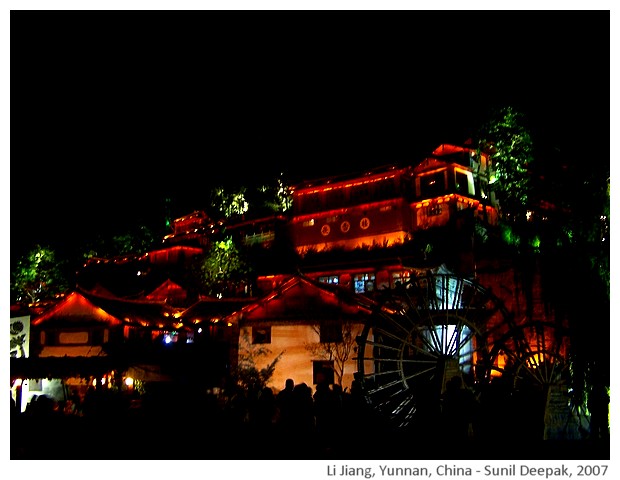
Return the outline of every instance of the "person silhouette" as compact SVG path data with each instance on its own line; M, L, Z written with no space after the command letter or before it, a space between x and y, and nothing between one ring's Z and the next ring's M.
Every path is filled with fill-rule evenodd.
M276 399L271 388L265 385L262 389L256 403L254 423L257 428L265 433L270 433L272 429L277 409L276 403Z
M293 409L293 391L295 386L293 378L286 379L284 389L277 393L276 398L276 405L278 409L278 423L281 429L285 432L290 432L292 427Z
M473 420L475 401L473 394L469 389L463 387L461 376L455 375L446 384L446 389L441 399L442 407L442 414L444 430L447 439L456 441L456 442L468 439L470 425Z

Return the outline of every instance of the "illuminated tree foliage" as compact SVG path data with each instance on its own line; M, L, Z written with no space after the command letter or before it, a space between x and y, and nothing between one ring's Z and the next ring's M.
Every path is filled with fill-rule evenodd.
M479 149L490 152L492 165L495 171L495 178L491 180L492 187L497 195L502 211L507 214L515 214L523 213L523 208L527 205L531 190L530 171L533 158L533 147L531 135L524 125L525 117L511 107L506 107L496 112L491 120L481 127L479 134Z
M231 192L226 191L223 187L216 187L211 191L212 203L213 205L224 218L233 218L242 216L248 211L249 207L248 201L246 199L247 187L240 187L239 190Z
M227 296L234 296L246 281L251 269L234 243L231 237L213 243L205 256L201 261L198 267L202 288L207 294L220 297Z
M527 298L526 313L531 318L535 271L540 271L541 292L546 316L560 324L566 322L571 328L571 356L572 386L575 402L583 403L587 386L596 380L606 382L609 377L609 352L604 346L609 338L609 247L609 202L610 196L609 165L599 159L594 160L575 151L562 151L553 145L533 150L531 137L524 126L525 117L509 107L501 110L480 130L479 148L491 153L496 176L493 187L500 204L500 220L497 233L505 252L512 254L515 274ZM593 319L598 327L593 329Z
M242 186L237 189L226 189L220 186L213 189L211 193L212 204L216 210L218 214L227 219L236 219L248 214L255 218L283 213L289 210L292 206L292 191L290 187L286 185L280 176L273 183L265 184L250 188Z
M292 192L290 187L286 186L281 178L277 178L275 185L266 185L260 186L258 190L263 196L262 204L266 210L276 213L283 213L291 209L292 205Z
M21 302L26 300L32 303L49 299L67 290L68 282L62 271L63 261L57 259L56 252L47 246L36 245L31 251L17 261L16 267L12 273L11 291L16 301Z

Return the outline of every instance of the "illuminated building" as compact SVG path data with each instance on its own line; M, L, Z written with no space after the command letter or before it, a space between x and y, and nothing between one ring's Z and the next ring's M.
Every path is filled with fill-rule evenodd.
M564 325L552 322L544 308L538 274L527 279L531 290L525 290L512 265L501 258L481 254L474 242L474 225L492 229L498 222L498 205L491 189L495 173L487 155L466 146L442 145L415 166L386 166L355 174L306 181L293 187L292 212L270 217L215 222L199 210L173 221L173 232L163 238L163 246L145 255L108 260L93 259L86 266L79 289L80 295L119 325L119 343L127 341L131 335L163 344L197 344L204 341L221 356L205 358L199 368L219 370L224 363L234 366L244 344L267 346L271 353L256 364L260 370L282 353L269 385L280 390L286 378L315 385L319 369L333 372L330 380L350 389L354 377L362 381L370 400L386 405L388 417L403 424L411 423L416 404L415 390L432 388L441 393L451 375L461 375L471 388L508 374L514 386L526 379L525 372L549 390L565 396L566 357L569 347ZM223 230L254 253L256 276L225 298L205 297L186 288L182 272L210 246L213 238ZM32 326L39 336L41 351L49 351L45 326L59 321L58 337L92 348L98 327L79 337L75 326L62 325L62 316L54 308L33 319ZM134 271L132 295L112 293ZM344 345L343 337L348 337L347 354L337 361L328 345ZM290 246L296 262L283 261L278 248L284 243ZM407 285L414 295L410 303L400 301L396 294ZM431 362L426 381L414 365ZM397 327L385 326L370 319L378 315ZM100 282L111 269L116 269L103 286ZM130 368L145 362L134 358ZM171 274L165 278L157 277L156 272Z

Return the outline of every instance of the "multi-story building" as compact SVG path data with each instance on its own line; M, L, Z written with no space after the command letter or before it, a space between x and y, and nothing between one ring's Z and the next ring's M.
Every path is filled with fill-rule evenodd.
M213 369L213 361L231 367L251 348L267 348L269 354L255 360L259 369L278 360L269 385L280 390L288 377L312 385L323 375L349 389L357 379L371 399L397 422L403 422L420 404L419 392L432 388L440 394L450 376L459 375L473 386L507 374L531 370L548 363L558 366L539 382L552 385L562 375L568 343L555 327L548 329L539 289L524 291L510 264L481 255L475 244L475 227L492 228L498 222L498 205L493 194L494 169L488 155L467 146L442 145L415 166L386 166L355 174L306 181L294 187L291 213L229 224L213 221L200 210L173 221L174 231L165 237L163 247L141 256L91 261L79 290L31 321L37 347L31 351L49 352L62 344L90 349L114 338L127 345L134 336L170 344L225 346L226 356L202 358L204 370ZM207 298L184 284L184 269L204 253L214 235L224 231L253 252L259 274L232 298ZM98 318L88 334L65 321L69 317L92 321L83 311L85 304ZM130 275L132 293L110 293ZM272 261L281 251L282 245L290 246L286 263ZM105 264L117 274L103 276L95 272Z

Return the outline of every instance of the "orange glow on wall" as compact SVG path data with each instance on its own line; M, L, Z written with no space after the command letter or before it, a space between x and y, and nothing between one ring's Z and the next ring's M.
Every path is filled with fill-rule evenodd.
M369 236L352 238L353 239L318 243L299 246L296 248L299 254L304 255L310 251L327 251L333 248L343 248L347 250L352 250L366 246L380 245L383 246L392 246L404 243L408 237L408 233L403 231L390 233L373 235Z
M319 219L342 215L350 213L354 211L361 211L368 210L372 208L376 208L380 209L388 207L398 208L402 201L401 199L394 199L392 200L388 200L376 202L369 202L348 207L328 210L323 210L320 212L308 214L298 215L291 219L290 223L294 225L295 224L303 223L309 221Z
M507 357L504 353L501 353L497 355L496 360L494 367L496 367L491 370L491 377L501 377L501 376L506 365L506 361Z

